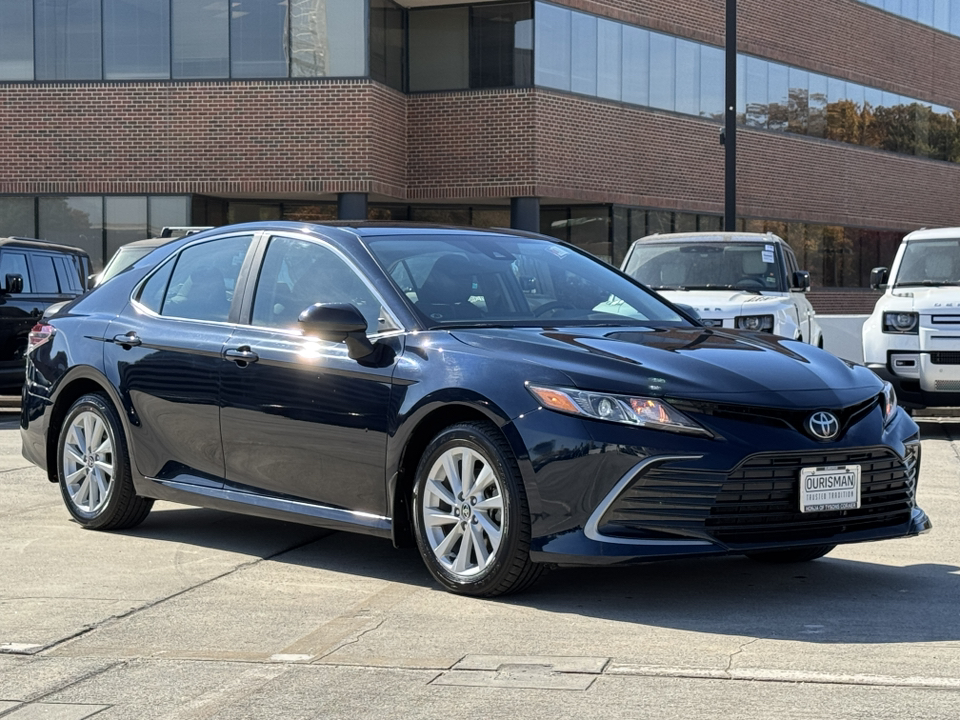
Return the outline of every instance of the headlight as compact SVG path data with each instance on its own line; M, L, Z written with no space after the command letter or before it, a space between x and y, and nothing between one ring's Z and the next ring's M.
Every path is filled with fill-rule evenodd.
M898 403L895 391L891 383L884 381L883 391L881 396L883 404L883 415L884 425L891 421L897 409Z
M882 329L884 333L913 334L918 334L919 317L917 312L883 312Z
M745 316L737 316L735 319L735 327L741 329L756 331L773 332L774 320L773 315L747 315Z
M568 414L630 425L655 428L676 432L712 436L710 432L664 401L654 398L626 396L585 391L569 388L558 388L528 385L527 389L546 408Z

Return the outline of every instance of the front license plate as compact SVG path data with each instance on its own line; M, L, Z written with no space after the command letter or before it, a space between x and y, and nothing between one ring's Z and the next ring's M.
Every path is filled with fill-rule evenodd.
M857 465L805 468L800 469L800 512L805 513L855 509L860 507L860 489L861 467Z

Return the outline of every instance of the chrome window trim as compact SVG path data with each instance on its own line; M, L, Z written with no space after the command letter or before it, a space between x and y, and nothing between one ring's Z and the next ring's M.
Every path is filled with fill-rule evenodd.
M601 542L626 545L669 546L710 546L714 544L706 540L688 539L680 539L676 540L652 538L648 539L638 538L624 538L604 535L599 532L599 522L609 508L626 488L630 484L635 480L636 476L651 465L676 460L694 460L702 458L702 454L696 455L661 455L648 457L631 468L617 483L592 513L584 527L584 533L589 539Z

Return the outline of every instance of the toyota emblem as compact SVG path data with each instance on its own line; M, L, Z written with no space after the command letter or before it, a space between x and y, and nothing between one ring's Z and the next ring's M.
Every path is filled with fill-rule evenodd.
M819 440L830 440L837 436L841 427L838 419L833 413L826 411L819 411L812 414L806 421L806 427L811 436Z

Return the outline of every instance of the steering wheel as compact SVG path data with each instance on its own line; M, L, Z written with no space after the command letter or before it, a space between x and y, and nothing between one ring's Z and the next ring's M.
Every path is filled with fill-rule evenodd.
M555 309L576 309L575 306L565 302L559 301L550 301L534 309L532 314L536 317L539 317Z
M736 288L749 289L755 288L764 289L766 286L761 280L750 277L745 277L738 281L735 286Z

